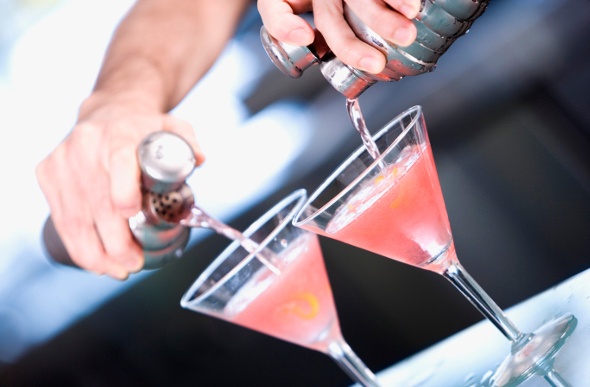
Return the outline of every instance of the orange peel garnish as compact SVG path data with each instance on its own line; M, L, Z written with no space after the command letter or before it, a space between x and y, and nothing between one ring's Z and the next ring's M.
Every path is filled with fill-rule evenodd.
M393 201L389 204L389 207L393 209L395 209L399 207L402 201L403 196L401 190L400 190Z
M319 312L320 308L320 304L318 299L313 293L309 292L303 292L295 295L291 301L281 307L286 313L291 313L296 315L304 319L311 319L317 316Z

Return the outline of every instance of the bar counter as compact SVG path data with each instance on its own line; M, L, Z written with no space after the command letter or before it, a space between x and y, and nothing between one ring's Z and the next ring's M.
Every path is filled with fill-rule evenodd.
M418 386L423 387L486 386L490 376L509 352L510 344L490 322L484 320L380 372L378 377L383 386ZM590 386L590 268L563 282L508 309L507 314L521 330L527 332L533 330L555 316L571 313L579 320L574 331L555 358L554 367L563 378L574 387ZM550 385L541 375L534 375L520 385L528 387Z

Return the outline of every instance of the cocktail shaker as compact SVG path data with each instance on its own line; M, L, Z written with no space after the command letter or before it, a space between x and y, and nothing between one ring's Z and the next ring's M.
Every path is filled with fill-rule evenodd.
M285 74L293 78L299 78L308 67L318 63L321 72L326 80L338 91L350 100L356 98L372 85L379 81L398 81L404 77L418 75L434 70L437 61L447 50L457 38L465 34L477 18L485 11L489 0L422 0L420 12L413 22L417 29L417 39L407 47L397 46L384 39L364 24L354 12L344 2L344 17L358 38L378 49L386 55L387 61L384 70L378 74L371 74L344 64L329 50L319 32L316 30L316 38L310 46L304 47L292 46L278 41L269 34L263 25L260 33L263 46L272 62Z
M186 180L195 168L196 158L189 144L181 137L171 132L159 131L151 134L142 141L138 148L137 154L141 171L142 193L142 210L129 219L129 226L135 239L143 248L145 260L144 269L156 269L181 256L188 242L190 235L190 228L178 222L190 214L194 201L194 196ZM60 238L50 218L48 218L43 228L43 240L46 251L53 260L66 265L75 266Z

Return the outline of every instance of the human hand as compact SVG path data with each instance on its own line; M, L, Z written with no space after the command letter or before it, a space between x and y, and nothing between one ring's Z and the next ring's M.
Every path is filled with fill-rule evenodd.
M333 53L343 62L353 67L375 74L381 72L385 66L386 60L384 54L375 48L358 39L344 18L343 13L344 0L257 0L258 10L269 34L279 41L296 46L308 46L314 41L314 34L312 26L299 15L308 12L313 12L314 24L323 37ZM416 17L420 9L421 0L346 0L346 4L369 27L384 39L401 46L407 46L415 40L417 31L411 20Z
M142 249L134 240L128 225L128 218L136 214L141 208L140 171L136 154L140 142L150 133L161 130L168 130L182 136L192 146L199 164L205 159L196 142L193 130L189 124L169 115L143 109L132 103L112 99L91 97L83 104L79 120L69 135L36 167L37 178L50 207L52 220L73 262L81 268L100 274L105 274L118 279L126 279L130 273L140 270L144 263Z

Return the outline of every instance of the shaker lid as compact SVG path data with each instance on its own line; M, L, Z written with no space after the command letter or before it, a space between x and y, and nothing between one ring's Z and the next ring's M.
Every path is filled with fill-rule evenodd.
M142 141L138 149L138 158L142 174L142 184L146 190L158 193L165 193L176 190L182 186L187 178L194 170L196 162L196 158L192 149L188 143L181 137L171 132L165 131L159 131L151 134Z

